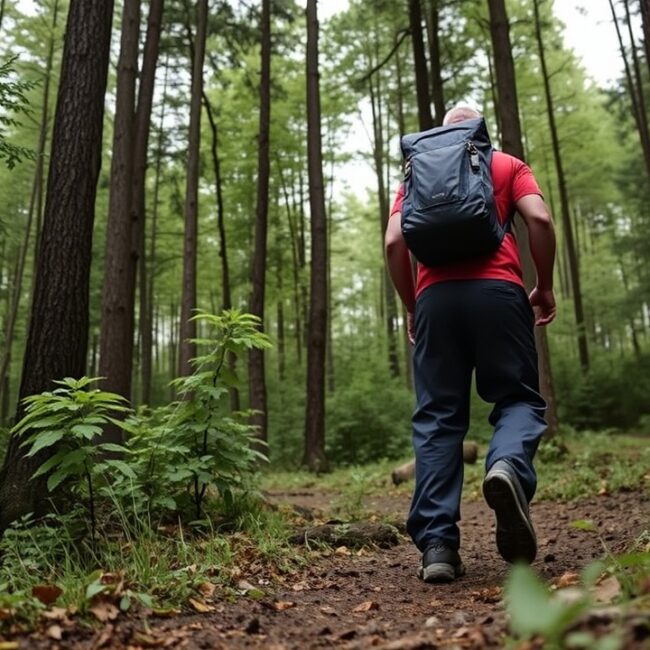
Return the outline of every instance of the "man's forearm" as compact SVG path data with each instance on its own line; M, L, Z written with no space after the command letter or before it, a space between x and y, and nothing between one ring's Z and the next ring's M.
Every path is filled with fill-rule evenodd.
M386 244L386 257L389 273L394 286L398 293L407 311L413 313L415 306L415 291L412 265L408 249L403 241L404 240Z
M553 288L553 274L556 246L556 240L553 225L551 221L546 221L530 220L528 224L530 249L535 265L537 273L537 287L541 290L549 290Z

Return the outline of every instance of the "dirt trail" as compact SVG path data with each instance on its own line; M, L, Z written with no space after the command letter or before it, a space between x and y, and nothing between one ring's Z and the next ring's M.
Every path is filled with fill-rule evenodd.
M420 557L408 540L389 550L346 554L338 551L320 559L280 590L267 595L258 601L245 597L232 604L220 604L215 612L206 615L149 621L150 628L144 635L142 622L126 621L87 638L58 642L57 648L81 648L172 647L185 648L261 648L276 650L341 647L349 650L364 648L405 649L502 647L506 623L501 601L501 589L508 568L495 551L493 513L481 502L470 502L463 505L462 536L462 555L468 574L451 585L425 585L415 577ZM614 552L624 550L648 525L650 506L647 496L640 493L620 493L568 504L546 503L534 505L533 516L539 538L539 552L535 568L550 581L569 571L576 571L603 553L597 536L570 527L571 520L592 519ZM330 495L315 493L273 495L274 500L313 507L326 504ZM409 501L402 497L374 499L374 506L386 514L404 517ZM257 584L256 575L243 576L253 584Z

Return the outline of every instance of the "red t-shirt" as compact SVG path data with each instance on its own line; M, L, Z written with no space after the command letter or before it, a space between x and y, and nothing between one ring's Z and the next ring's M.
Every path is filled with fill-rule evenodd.
M435 283L452 280L489 279L506 280L523 286L522 269L517 244L513 233L508 231L499 249L485 256L433 268L418 263L416 297L429 286ZM530 168L522 161L503 152L495 151L492 158L491 171L498 218L502 224L514 216L516 202L527 195L542 194ZM391 211L391 218L401 214L404 188L401 184Z

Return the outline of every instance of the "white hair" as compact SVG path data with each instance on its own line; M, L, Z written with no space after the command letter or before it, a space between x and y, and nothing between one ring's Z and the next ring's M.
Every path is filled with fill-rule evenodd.
M454 114L460 111L469 111L476 114L477 117L481 117L482 113L478 107L474 104L467 102L459 102L447 112L444 117L443 122L445 126L449 124Z

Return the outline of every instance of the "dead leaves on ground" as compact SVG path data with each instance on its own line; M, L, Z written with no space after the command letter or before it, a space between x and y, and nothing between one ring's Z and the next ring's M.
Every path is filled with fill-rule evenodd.
M352 611L355 613L365 613L370 611L379 609L379 604L374 601L366 601L356 606Z

